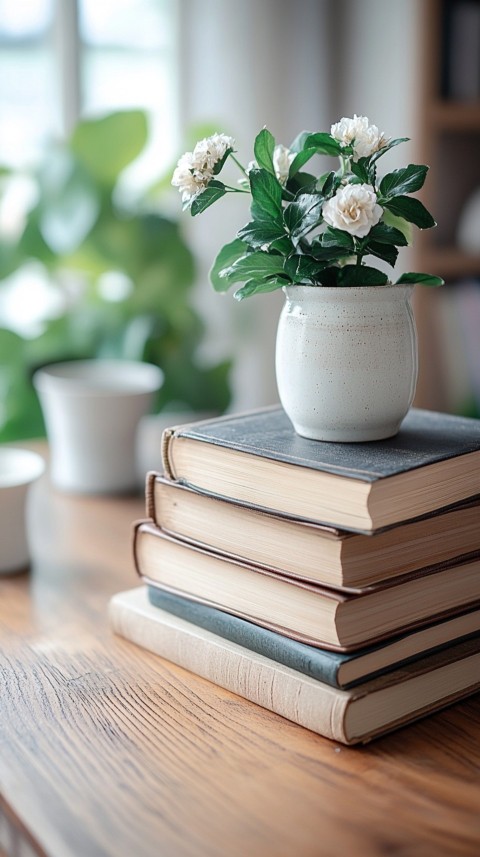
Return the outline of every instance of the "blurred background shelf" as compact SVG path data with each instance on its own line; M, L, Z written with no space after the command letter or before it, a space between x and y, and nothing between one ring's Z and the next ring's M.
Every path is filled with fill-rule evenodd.
M458 131L461 130L469 130L480 131L480 99L471 103L466 103L440 99L434 100L428 105L427 112L427 119L428 123L432 128Z
M473 255L467 253L456 247L437 247L431 246L424 250L421 255L421 263L425 270L431 270L448 281L453 278L474 277L480 276L480 253Z
M477 345L480 341L480 220L477 245L462 250L461 227L465 222L465 208L480 186L480 0L426 0L422 2L420 76L417 112L419 127L418 161L430 165L429 179L422 198L439 224L431 234L421 233L415 249L415 270L435 272L446 280L446 287L434 293L418 289L415 308L420 343L420 374L415 404L421 407L457 411L480 417L480 353Z

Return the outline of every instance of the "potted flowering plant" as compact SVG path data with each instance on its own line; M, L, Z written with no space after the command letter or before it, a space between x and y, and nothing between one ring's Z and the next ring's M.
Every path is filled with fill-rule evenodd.
M413 164L378 177L377 166L380 157L407 138L389 139L364 116L355 116L332 125L330 133L301 133L288 148L278 144L265 127L254 140L255 161L244 167L236 157L233 138L218 133L202 141L180 158L171 183L181 191L184 206L195 216L230 192L251 194L251 221L238 231L235 239L220 250L211 270L211 282L220 293L239 283L234 296L240 300L255 294L283 288L288 298L280 320L277 342L277 378L281 400L297 431L308 437L329 440L367 440L394 435L412 402L417 374L416 335L410 301L414 284L441 285L442 279L426 273L403 273L393 284L386 273L370 263L370 256L394 267L400 248L411 243L412 225L422 229L434 227L436 223L421 201L410 195L423 187L428 166ZM303 169L316 154L337 157L340 166L318 176ZM226 184L217 177L230 159L242 173L236 184Z

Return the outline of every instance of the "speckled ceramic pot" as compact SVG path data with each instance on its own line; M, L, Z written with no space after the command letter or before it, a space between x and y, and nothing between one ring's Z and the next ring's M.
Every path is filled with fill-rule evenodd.
M308 438L327 441L354 442L377 440L395 435L413 400L418 368L416 329L411 306L412 286L337 288L307 286L285 287L286 302L281 314L277 335L276 358L277 385L281 402L297 433Z

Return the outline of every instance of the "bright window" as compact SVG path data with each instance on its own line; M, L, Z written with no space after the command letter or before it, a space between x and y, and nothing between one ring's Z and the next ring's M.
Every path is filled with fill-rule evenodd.
M35 159L40 147L48 135L60 129L59 105L51 95L55 90L55 79L56 69L52 42L53 22L53 0L30 0L26 3L15 0L0 0L0 162L15 166L21 166Z
M19 166L33 162L45 140L59 134L80 116L104 113L116 109L136 107L144 108L149 114L151 133L149 149L130 176L140 183L153 179L174 160L178 146L177 87L175 0L19 0L0 0L0 163Z

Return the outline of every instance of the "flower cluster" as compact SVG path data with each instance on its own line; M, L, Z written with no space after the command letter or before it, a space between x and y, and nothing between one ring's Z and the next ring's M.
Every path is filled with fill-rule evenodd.
M362 116L358 117L355 113L353 119L343 118L337 123L331 126L331 134L333 138L339 142L342 148L351 147L352 149L354 162L358 162L360 158L369 157L388 145L388 140L383 133L374 125L370 125L367 117Z
M329 133L301 133L289 147L277 143L266 127L255 137L254 159L245 169L234 156L234 139L223 134L216 134L196 144L194 151L181 156L171 182L181 192L184 205L196 216L227 193L251 193L251 219L219 253L211 271L211 279L216 291L225 291L236 283L244 284L234 293L237 299L295 284L318 286L380 286L389 283L387 274L363 261L370 255L394 267L399 249L411 241L412 224L422 229L434 226L435 221L419 199L409 196L423 187L428 167L411 163L378 179L377 160L407 138L390 139L365 117L356 115L333 124ZM315 155L336 156L340 167L317 176L303 169ZM217 177L230 156L243 174L236 186L224 184ZM442 279L428 274L408 273L401 276L396 283L441 284Z
M172 185L177 187L182 195L182 201L187 204L191 203L196 196L207 188L216 173L220 171L226 158L234 149L234 139L224 134L215 134L198 142L192 152L187 152L181 157L173 174Z

